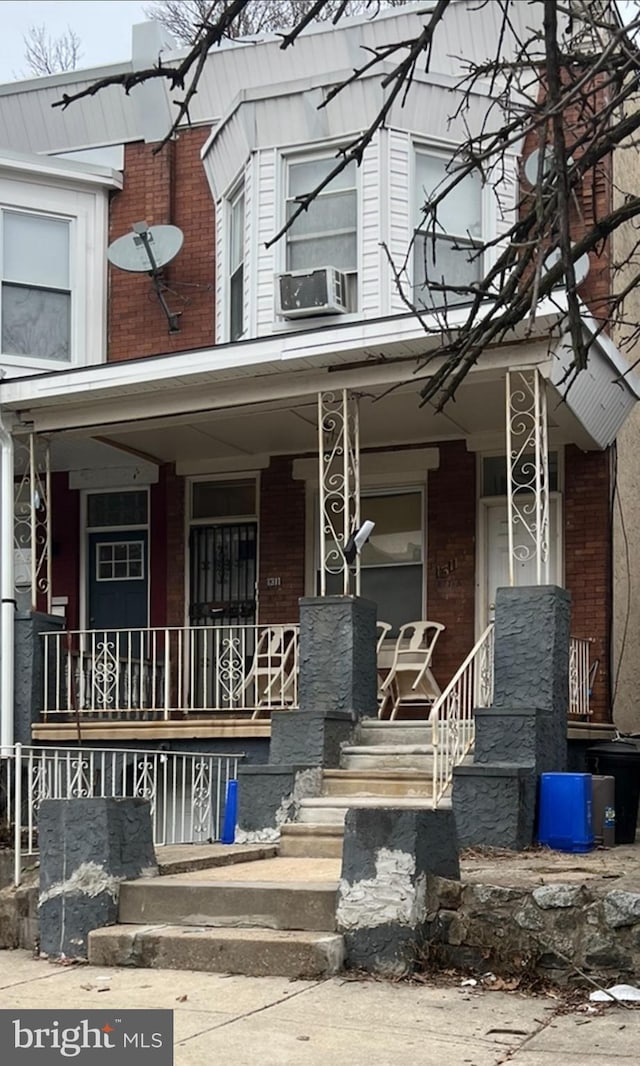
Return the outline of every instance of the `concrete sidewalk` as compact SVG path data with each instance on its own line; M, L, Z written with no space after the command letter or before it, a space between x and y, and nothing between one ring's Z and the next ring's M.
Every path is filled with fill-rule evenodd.
M507 1062L522 1066L609 1066L619 1063L638 1063L640 1038L640 1011L608 1006L602 1013L590 1014L581 1010L558 1014L558 1000L525 996L517 992L481 991L471 988L335 978L323 981L290 981L280 978L253 978L204 973L135 969L100 970L89 966L62 966L34 959L24 951L0 951L0 1008L161 1008L173 1009L175 1029L175 1066L206 1066L219 1061L228 1066L284 1066L394 1066L399 1063L426 1066L495 1066Z

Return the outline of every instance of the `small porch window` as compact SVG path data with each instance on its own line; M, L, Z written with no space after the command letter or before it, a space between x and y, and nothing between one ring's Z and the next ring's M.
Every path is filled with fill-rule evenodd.
M482 237L482 183L479 173L472 173L464 177L447 195L439 206L435 223L431 218L426 224L423 210L426 202L439 193L452 176L451 161L447 157L416 149L415 156L415 228L413 261L414 283L414 295L418 305L428 309L468 302L469 295L452 291L443 292L432 286L439 285L467 287L480 280L482 269L482 258L476 253Z
M507 496L507 479L508 475L506 456L485 456L482 460L482 497ZM535 468L535 458L533 454L527 454L522 457L515 472L517 485L524 487L531 483ZM549 492L558 492L558 452L549 452L548 458Z

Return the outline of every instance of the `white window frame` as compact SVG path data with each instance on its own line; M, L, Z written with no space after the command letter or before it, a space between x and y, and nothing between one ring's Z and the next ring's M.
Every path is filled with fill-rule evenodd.
M429 156L445 164L452 158L455 151L455 144L448 147L430 144L414 140L412 144L411 161L411 171L409 185L410 235L412 246L409 267L412 293L416 294L418 288L415 267L416 248L415 237L425 232L414 224L419 211L421 193L417 175L417 159L419 155ZM486 185L482 185L480 193L480 237L476 239L470 238L466 232L462 233L436 235L436 242L439 238L444 242L451 243L458 242L470 248L478 247L491 238L488 232L488 215L486 197ZM482 278L485 267L485 256L480 256L478 260L478 281ZM440 306L436 299L432 310L437 311ZM460 299L461 306L468 301ZM425 311L429 312L431 308L427 306ZM454 302L453 307L459 305Z
M7 356L22 360L33 360L39 363L52 364L72 365L72 345L74 302L72 267L73 217L54 215L49 212L28 210L0 204L0 357L4 360ZM2 350L3 318L3 294L5 285L25 290L30 289L46 292L64 293L68 298L69 332L67 337L69 353L68 357L62 360L53 358L35 356L31 353L6 353ZM17 216L64 223L67 227L68 247L68 258L67 271L68 285L65 287L32 283L28 281L18 281L7 275L4 266L4 225L7 216Z
M327 159L337 165L340 144L326 144L302 151L281 153L281 178L280 185L278 231L285 225L287 216L287 205L293 198L289 196L289 175L291 166ZM360 287L358 283L362 269L361 177L359 167L354 167L355 178L354 185L339 191L346 192L352 189L355 193L355 223L356 265L354 269L345 270L334 263L322 264L328 266L334 266L347 277L348 313L355 314L359 311L360 301ZM288 264L289 237L289 230L281 243L279 273L292 269ZM331 236L352 231L351 230L323 231L323 236ZM306 322L302 320L297 323L285 324L294 328L304 328ZM312 235L305 235L305 240L313 240ZM320 193L319 196L330 195L328 188L326 193ZM283 324L279 321L277 329L281 329Z
M53 179L39 180L31 175L0 172L0 211L36 215L69 222L69 287L71 294L70 358L63 360L40 358L33 356L0 353L0 363L10 369L50 371L105 362L106 356L107 265L106 255L108 232L108 189L100 185L83 185L82 180L65 178L65 184L56 184Z

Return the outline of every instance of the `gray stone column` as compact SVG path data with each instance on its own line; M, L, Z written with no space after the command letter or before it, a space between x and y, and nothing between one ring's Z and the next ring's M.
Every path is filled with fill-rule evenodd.
M481 844L519 849L529 846L534 840L537 781L541 773L567 771L567 716L569 699L570 593L556 586L499 588L496 598L494 695L492 708L475 710L476 733L473 764L459 766L454 770L453 801L459 837L463 847Z
M89 799L43 800L39 808L38 833L40 860L40 946L43 953L54 957L87 958L87 935L92 929L117 923L119 886L123 880L158 874L153 844L149 801L141 799Z
M300 599L299 697L300 711L313 713L346 712L354 718L377 715L376 604L360 597L348 596L328 596Z
M320 794L322 769L339 767L341 745L349 742L355 722L361 717L377 715L376 604L355 596L328 596L300 599L299 680L299 710L272 711L269 763L262 767L245 766L239 769L239 807L237 840L244 842L277 840L281 824L296 819L301 798Z
M15 674L15 693L14 697L15 717L15 743L32 744L32 725L40 720L43 704L45 677L45 653L43 633L61 631L64 627L64 619L52 615L28 612L23 614L17 614L15 620L15 643L14 652ZM54 688L57 678L59 683L59 663L51 662L49 666L48 679L50 704L55 705L55 692Z
M430 875L459 881L460 874L455 823L452 810L417 810L354 808L347 811L343 849L342 876L338 893L337 928L344 935L347 965L391 976L404 974L414 968L426 939L428 927L427 900L427 880Z

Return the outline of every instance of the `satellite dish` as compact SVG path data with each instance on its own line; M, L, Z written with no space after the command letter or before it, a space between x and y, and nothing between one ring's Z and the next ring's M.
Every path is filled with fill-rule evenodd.
M130 272L139 272L154 273L174 259L183 245L184 235L178 227L171 225L160 225L148 228L146 223L135 223L132 232L117 239L108 247L107 253L108 261L120 269Z
M547 178L551 172L553 166L554 154L553 145L547 144L541 149L535 149L526 159L523 167L524 175L528 183L533 187L538 183L539 177L540 157L542 151L543 154L542 171L541 176L543 180ZM566 158L567 166L571 166L573 162L572 158L569 154Z
M158 299L168 320L170 333L179 332L179 322L180 312L174 313L170 311L164 296L165 287L161 278L162 268L176 257L182 246L184 239L183 233L178 227L171 225L148 226L145 221L133 224L133 232L116 239L107 249L108 260L115 266L127 272L147 273L151 276Z
M588 254L585 253L573 262L576 285L580 285L586 278L589 272L590 264ZM561 256L560 249L556 248L551 251L545 258L543 263L543 267L546 273L553 268L558 262Z

